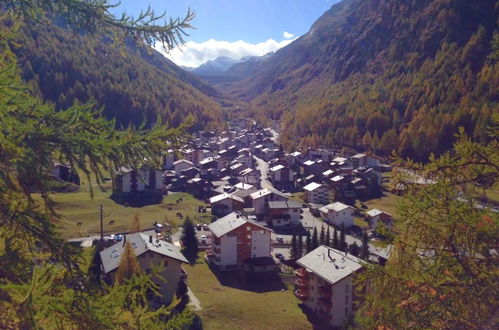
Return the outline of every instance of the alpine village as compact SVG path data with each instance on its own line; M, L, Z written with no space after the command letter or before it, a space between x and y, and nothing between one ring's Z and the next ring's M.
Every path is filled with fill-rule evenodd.
M263 56L239 59L222 70L196 69L183 67L164 55L190 44L189 33L203 29L202 11L223 10L216 0L196 9L197 0L178 18L159 12L147 1L124 1L139 7L140 12L119 14L120 2L93 0L1 0L0 15L0 329L499 329L499 2L492 0L329 0L328 8L299 36ZM286 14L288 23L307 13ZM316 1L295 1L308 8Z

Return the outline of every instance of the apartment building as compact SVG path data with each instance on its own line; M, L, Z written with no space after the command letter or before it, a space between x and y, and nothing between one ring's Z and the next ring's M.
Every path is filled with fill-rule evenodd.
M352 315L355 307L354 302L356 299L353 288L354 285L353 280L354 275L362 269L361 261L354 256L344 252L321 245L316 249L299 259L296 263L301 267L296 272L295 290L294 294L306 306L332 327L339 327L345 324Z
M310 183L304 187L305 193L305 200L307 203L326 204L327 204L329 199L328 194L328 188L324 185L314 182Z

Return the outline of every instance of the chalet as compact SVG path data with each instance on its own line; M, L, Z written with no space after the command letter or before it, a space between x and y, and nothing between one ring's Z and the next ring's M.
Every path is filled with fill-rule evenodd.
M174 170L177 176L180 176L182 170L185 170L194 166L192 162L188 160L184 159L181 159L174 162L173 165Z
M240 172L237 179L240 181L248 184L255 185L259 185L260 181L260 175L259 171L249 168L248 168Z
M51 172L52 175L58 179L64 181L73 183L79 186L80 182L79 176L76 173L72 171L71 166L55 162L52 167Z
M213 157L208 157L199 161L199 165L200 174L202 175L206 175L208 174L210 169L216 171L217 169L217 163L215 158Z
M262 189L251 194L250 196L252 200L252 206L255 210L255 214L262 215L268 212L269 208L269 201L285 201L289 198L276 191L272 191L268 189Z
M347 228L353 225L353 221L355 209L354 207L344 204L340 202L334 202L336 203L329 204L321 208L320 207L320 212L325 221L335 226L341 226L342 222L344 224L345 228Z
M210 202L213 215L218 216L224 216L234 211L239 211L243 209L244 205L244 200L241 198L228 193L224 193L210 198Z
M113 194L135 194L143 192L161 192L163 186L162 173L161 171L144 167L138 170L122 167L116 174L113 186Z
M312 182L304 187L305 193L305 200L307 203L311 203L324 204L328 203L328 187L318 183Z
M296 263L301 267L296 272L295 291L295 295L306 306L331 327L341 327L345 325L352 316L354 312L356 298L354 288L355 284L354 277L362 268L362 264L361 260L350 254L322 245L301 258Z
M302 166L303 168L303 174L306 175L321 175L323 171L322 172L322 168L316 161L310 160L308 160L304 162Z
M292 171L289 167L279 164L269 169L269 172L270 180L274 185L279 186L286 186L290 184L290 183L294 181L294 176Z
M147 273L151 272L152 267L160 265L164 267L160 273L162 278L154 277L152 279L158 287L158 291L162 296L157 298L159 302L167 305L171 303L182 276L183 271L181 267L182 263L189 263L180 251L174 244L161 240L154 236L148 235L141 233L134 234L124 235L123 240L107 248L100 252L101 266L104 278L108 283L112 283L115 279L116 271L119 267L125 244L129 243L132 248L134 253L141 268Z
M268 223L274 228L279 227L294 226L299 224L302 211L302 204L294 201L287 200L285 201L269 201L269 210Z
M185 190L190 193L194 196L199 199L203 199L207 197L209 197L213 187L210 181L197 177L191 179L186 182Z
M224 271L230 270L255 269L252 259L263 260L258 258L271 258L271 230L265 227L259 225L251 221L246 217L237 213L233 212L209 225L212 237L211 249L207 252L207 261Z
M393 219L392 215L386 212L382 211L378 209L373 209L367 212L366 213L366 219L371 229L377 230L375 229L377 228L379 223L382 223L389 228L391 228L393 223Z
M354 169L368 166L368 157L366 154L360 153L355 155L350 158L351 163Z

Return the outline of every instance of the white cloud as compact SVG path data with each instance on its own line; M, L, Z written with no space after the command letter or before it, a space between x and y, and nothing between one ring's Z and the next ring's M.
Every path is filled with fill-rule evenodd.
M246 56L261 56L279 49L291 43L294 39L278 41L272 39L262 42L253 44L241 40L233 42L221 41L212 39L199 43L191 41L186 42L183 46L174 49L167 54L161 45L156 44L155 49L178 65L190 67L196 67L210 60L212 60L220 56L224 56L235 59L239 59Z
M285 31L283 34L283 37L287 39L290 39L294 37L294 34L293 34L289 32Z

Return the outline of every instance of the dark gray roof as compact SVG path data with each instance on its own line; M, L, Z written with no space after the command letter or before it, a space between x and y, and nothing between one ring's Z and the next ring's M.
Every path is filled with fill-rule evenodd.
M120 263L122 253L124 249L126 242L129 242L134 250L134 252L137 257L148 251L152 251L182 262L189 263L177 247L171 243L161 240L157 240L154 236L151 244L149 241L149 235L139 233L126 235L123 240L124 241L119 242L100 252L100 256L105 273L112 271L118 267Z
M272 209L294 208L302 208L302 204L298 202L289 200L285 200L287 201L270 201L269 204L269 208Z

